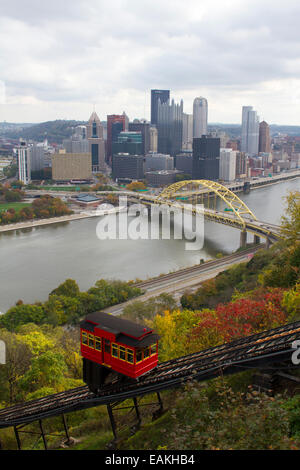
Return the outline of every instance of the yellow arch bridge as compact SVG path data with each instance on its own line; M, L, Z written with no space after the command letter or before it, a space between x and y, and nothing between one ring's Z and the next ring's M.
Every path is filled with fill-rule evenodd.
M206 180L188 180L178 182L171 185L166 188L156 197L144 194L139 196L140 201L149 204L166 204L170 206L175 205L192 202L191 211L196 214L198 210L195 204L203 204L204 217L212 221L234 227L241 230L241 247L246 245L247 232L253 233L255 238L255 242L259 242L260 237L265 238L268 244L281 238L280 231L280 227L269 223L259 221L253 213L239 197L225 186L217 182ZM225 210L217 210L217 201L219 197L226 205Z

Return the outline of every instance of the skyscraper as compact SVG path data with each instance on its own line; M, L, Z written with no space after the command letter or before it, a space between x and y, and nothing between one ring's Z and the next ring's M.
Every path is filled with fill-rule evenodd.
M23 182L26 185L30 183L31 179L31 156L30 149L25 141L20 140L19 146L18 146L16 150L18 159L18 168L19 180Z
M94 172L105 171L105 145L103 137L103 128L100 120L96 112L93 112L88 122L87 127L87 134L92 161L92 171Z
M194 115L190 114L183 113L183 127L182 146L182 150L192 150L193 138L193 116Z
M246 153L251 156L257 155L259 146L259 118L255 109L254 111L252 106L243 106L242 111L242 132L241 147L241 151Z
M31 174L34 172L38 172L44 169L45 149L45 148L43 143L33 143L35 144L31 145L29 149L30 153L30 164ZM33 179L36 179L33 177L32 175Z
M155 127L150 127L150 146L149 150L152 152L157 152L158 148L158 135L157 128Z
M111 159L112 153L112 143L117 141L118 136L120 132L124 131L128 131L128 124L129 120L124 111L122 115L108 115L107 118L107 157Z
M248 158L244 152L236 152L236 177L238 178L242 178L247 177L248 173L249 163Z
M193 105L193 138L201 138L203 134L204 135L207 135L208 111L208 103L206 99L202 97L197 97L199 98L195 98Z
M154 89L156 90L151 90L151 124L157 125L158 121L158 101L160 101L160 103L166 103L169 101L170 97L170 90L160 90Z
M135 120L131 123L129 123L129 131L140 132L141 132L142 136L143 149L142 153L145 155L149 152L150 148L150 123L146 121L143 121Z
M142 132L127 131L129 132L121 132L118 136L117 141L112 143L112 154L113 156L120 153L127 153L131 155L143 155L143 147Z
M219 171L220 149L220 138L209 137L204 135L200 138L193 138L193 169L192 173L193 179L219 180Z
M236 156L237 152L227 148L221 148L220 151L220 161L219 174L219 178L225 181L234 181L236 177Z
M174 156L181 151L182 143L183 119L183 101L181 100L180 104L175 104L173 99L170 105L168 101L162 104L159 99L158 104L158 120L157 124L158 134L158 153L168 154Z
M270 153L271 151L270 131L269 126L265 121L262 121L259 126L259 152L264 153Z

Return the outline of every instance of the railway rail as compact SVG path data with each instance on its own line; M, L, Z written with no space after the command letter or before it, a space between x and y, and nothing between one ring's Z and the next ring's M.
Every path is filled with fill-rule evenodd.
M96 395L89 391L87 387L81 387L52 395L25 403L22 403L0 410L0 428L22 425L46 418L101 405L109 405L130 398L134 398L151 393L159 393L160 391L180 386L189 380L203 381L222 375L232 374L251 368L280 368L282 363L286 362L289 366L294 367L291 360L291 356L294 351L291 343L300 337L300 321L231 342L161 363L154 369L140 378L138 382L125 381L107 385Z
M209 268L216 267L221 264L229 264L236 259L237 263L241 257L242 259L245 255L254 253L260 249L264 248L266 245L259 245L246 249L238 253L235 253L224 257L224 258L208 261L202 264L196 265L178 270L172 273L166 274L147 280L138 282L133 285L139 288L144 288L151 287L157 284L161 284L163 281L175 279L184 275L188 275L194 273L205 271Z

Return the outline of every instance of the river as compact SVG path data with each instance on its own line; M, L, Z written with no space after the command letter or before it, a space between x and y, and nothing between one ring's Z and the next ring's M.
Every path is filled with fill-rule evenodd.
M211 259L219 253L230 253L239 247L240 232L232 228L211 222L205 221L205 239L203 248L199 251L185 251L185 240L99 240L96 235L96 228L99 218L92 218L65 223L20 230L0 234L0 312L4 312L21 298L25 303L45 300L50 292L67 278L75 279L82 290L87 290L99 279L144 279L199 263L200 259ZM252 190L248 195L239 194L259 220L279 224L285 206L283 198L291 190L300 190L300 178ZM248 239L252 241L252 236L248 234Z

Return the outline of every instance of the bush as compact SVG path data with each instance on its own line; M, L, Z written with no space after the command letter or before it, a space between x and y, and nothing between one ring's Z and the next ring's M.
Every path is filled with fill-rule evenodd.
M296 442L290 437L291 431L290 417L288 411L284 406L284 399L279 396L272 398L249 389L248 393L234 392L220 379L215 382L213 393L209 393L208 387L193 382L189 383L177 402L175 407L172 411L172 429L166 443L168 449L193 450L230 450L299 449L300 442Z

